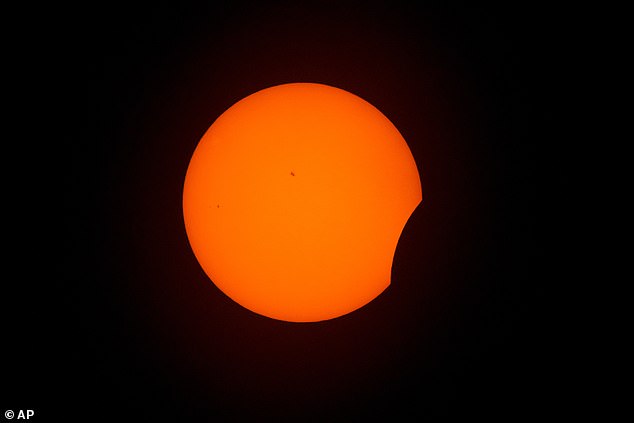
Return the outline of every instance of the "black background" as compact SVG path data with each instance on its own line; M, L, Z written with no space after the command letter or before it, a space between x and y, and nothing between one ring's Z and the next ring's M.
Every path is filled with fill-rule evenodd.
M555 132L560 21L554 9L514 5L415 5L404 2L277 2L180 5L159 3L151 7L92 7L88 10L55 10L37 42L49 53L36 61L48 70L52 103L43 111L57 123L23 146L35 183L26 182L20 215L19 246L15 248L20 275L12 301L6 303L3 409L34 409L42 421L140 420L145 421L219 421L232 420L353 421L370 417L393 421L442 416L543 416L556 402L559 362L554 309L548 300L561 276L547 252L563 235L543 235L559 224L561 199L553 195L565 180L556 169L564 144ZM391 287L366 307L334 320L310 324L279 322L249 312L227 298L206 277L189 249L182 221L181 191L187 164L200 137L220 114L238 100L258 90L286 82L318 82L342 88L364 98L381 110L403 134L419 166L424 200L406 225L394 258Z

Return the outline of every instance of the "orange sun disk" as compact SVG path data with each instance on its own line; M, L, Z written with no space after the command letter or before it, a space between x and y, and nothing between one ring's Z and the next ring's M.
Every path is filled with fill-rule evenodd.
M315 83L294 83L281 85L259 91L234 104L214 122L197 145L186 173L183 195L183 209L186 232L193 252L204 271L219 289L239 304L256 313L276 319L297 322L321 321L341 316L362 307L383 292L390 283L392 261L398 240L405 224L422 199L418 170L406 142L392 123L368 102L344 90Z

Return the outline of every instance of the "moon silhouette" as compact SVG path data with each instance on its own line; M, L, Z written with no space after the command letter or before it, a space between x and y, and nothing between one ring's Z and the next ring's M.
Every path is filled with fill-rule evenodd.
M363 99L342 89L316 83L291 83L261 90L237 102L220 116L205 133L194 151L186 173L183 192L183 213L186 232L193 252L205 273L222 292L242 306L263 316L291 322L315 322L342 316L364 306L384 291L390 284L392 260L401 233L409 217L423 199L417 166L405 140L393 124L379 110Z

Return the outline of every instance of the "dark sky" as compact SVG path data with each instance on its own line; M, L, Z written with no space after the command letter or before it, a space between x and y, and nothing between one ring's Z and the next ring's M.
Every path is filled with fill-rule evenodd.
M566 146L555 134L560 28L557 11L538 6L414 5L409 2L301 2L297 1L193 5L159 4L148 8L104 6L81 10L56 10L42 39L56 104L47 112L60 125L24 148L38 150L37 183L22 191L44 230L19 245L24 277L5 312L9 346L5 372L13 383L0 404L4 409L32 408L43 421L141 420L146 421L223 421L227 420L356 421L371 417L394 421L440 417L542 415L553 403L559 359L550 296L561 275L547 253L562 237L560 198L552 194L566 181L556 165ZM188 161L201 135L225 109L256 90L287 82L318 82L342 88L370 101L394 123L410 146L422 176L423 201L406 226L394 258L391 288L363 309L334 320L312 324L283 323L255 315L229 300L204 275L188 246L182 220L181 191Z

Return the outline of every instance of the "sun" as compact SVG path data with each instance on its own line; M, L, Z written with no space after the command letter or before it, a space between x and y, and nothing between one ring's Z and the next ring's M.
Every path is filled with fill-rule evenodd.
M237 102L217 118L198 143L186 172L183 193L183 213L186 232L193 252L205 273L222 292L242 306L258 314L285 321L310 322L330 319L350 313L376 298L390 283L392 259L401 233L409 217L422 200L420 178L416 164L406 142L394 125L376 108L361 98L342 89L316 83L290 83L261 90Z

